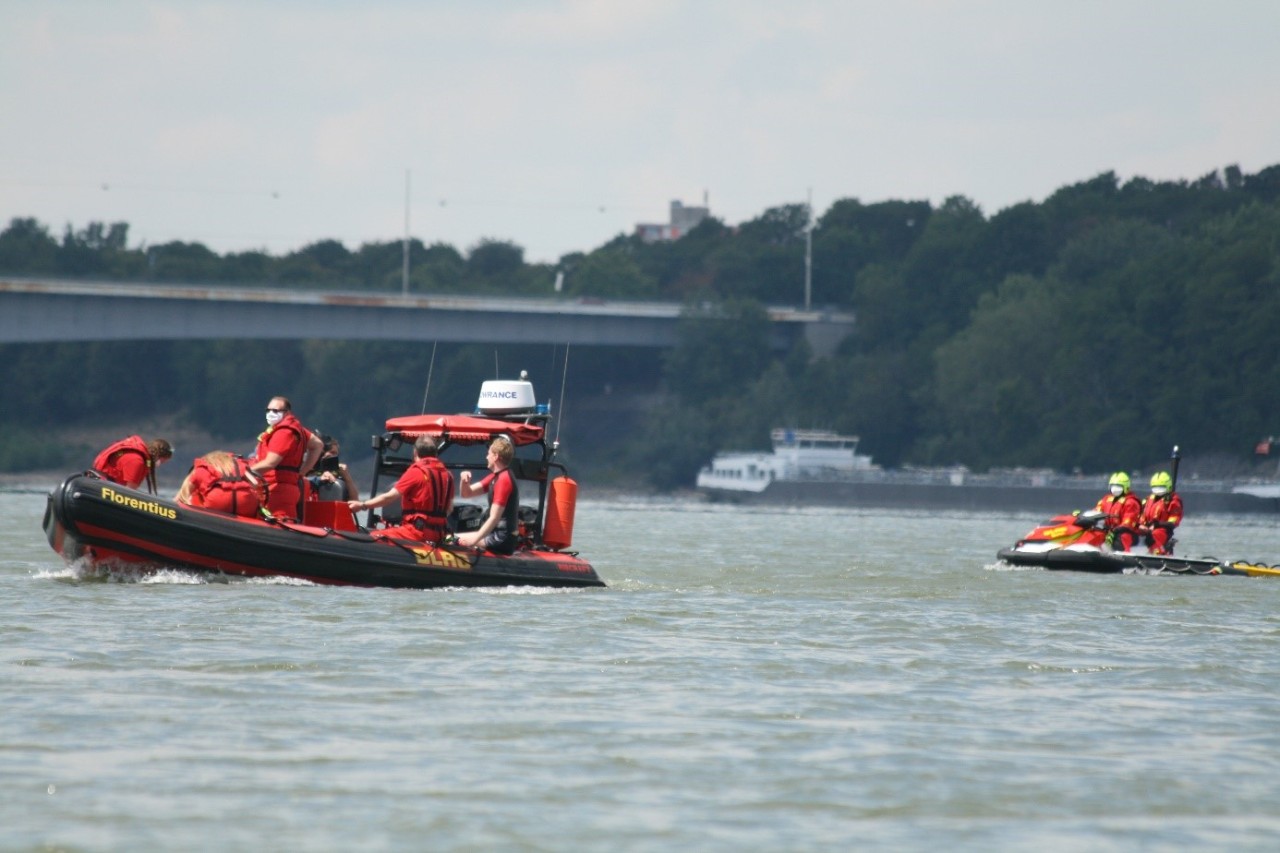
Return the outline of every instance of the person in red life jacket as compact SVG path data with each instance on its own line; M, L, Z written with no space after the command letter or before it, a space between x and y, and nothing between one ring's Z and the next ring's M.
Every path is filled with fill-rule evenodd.
M494 553L513 554L519 540L519 495L515 477L510 468L514 455L514 446L507 436L498 436L492 441L487 454L486 463L491 473L478 483L471 483L471 471L463 471L460 476L460 495L468 498L488 491L489 511L481 527L475 531L458 534L456 541L464 546L484 548Z
M1142 511L1142 507L1137 497L1130 492L1130 477L1122 472L1116 472L1109 480L1109 493L1098 502L1096 509L1106 514L1107 541L1117 550L1130 551L1136 539Z
M1151 478L1151 494L1144 502L1138 531L1144 538L1150 554L1171 555L1173 551L1173 531L1181 522L1183 515L1183 506L1181 498L1173 489L1172 476L1166 472L1158 472Z
M146 442L139 435L131 435L107 447L96 456L92 468L108 480L135 489L145 480L150 493L156 494L156 468L173 457L173 448L167 440L156 438Z
M437 457L438 447L435 440L428 436L419 436L414 443L414 460L392 488L367 500L350 500L347 506L353 511L382 507L399 499L402 507L402 520L400 525L376 531L370 534L377 538L399 538L434 544L442 542L447 534L447 520L454 501L454 483L450 472Z
M289 520L297 519L302 495L301 478L309 472L323 451L323 444L320 438L305 428L292 413L291 405L287 398L277 395L271 399L266 408L267 429L259 435L251 470L262 477L268 485L268 512L274 517Z
M248 518L259 517L267 496L265 484L260 476L252 472L246 460L227 451L217 450L197 458L176 496L179 503Z

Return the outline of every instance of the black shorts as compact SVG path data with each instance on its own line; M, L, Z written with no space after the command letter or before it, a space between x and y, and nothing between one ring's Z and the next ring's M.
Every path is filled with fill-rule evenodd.
M485 549L497 554L511 554L516 550L517 538L504 529L499 528L484 537L478 544Z

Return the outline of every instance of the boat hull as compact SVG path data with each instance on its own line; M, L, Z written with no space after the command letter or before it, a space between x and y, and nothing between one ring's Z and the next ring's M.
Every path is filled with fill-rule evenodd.
M1038 567L1050 570L1065 570L1098 573L1183 574L1206 575L1231 575L1261 577L1280 577L1280 569L1241 561L1224 561L1211 558L1190 558L1112 551L1086 546L1078 548L1072 547L1034 550L1017 547L1003 549L996 553L999 559L1012 565Z
M84 473L69 477L49 495L43 526L51 547L69 561L86 560L95 565L182 567L201 571L253 577L286 576L318 583L373 587L420 588L501 586L600 587L605 585L590 564L571 553L536 549L505 556L454 546L432 548L417 542L376 540L363 531L339 531L328 528L238 518L187 506L119 486Z

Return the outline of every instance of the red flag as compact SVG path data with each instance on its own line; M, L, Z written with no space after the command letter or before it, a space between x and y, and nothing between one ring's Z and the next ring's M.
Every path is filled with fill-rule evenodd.
M1267 439L1260 442L1255 448L1255 455L1262 455L1264 456L1269 455L1271 443L1270 439Z

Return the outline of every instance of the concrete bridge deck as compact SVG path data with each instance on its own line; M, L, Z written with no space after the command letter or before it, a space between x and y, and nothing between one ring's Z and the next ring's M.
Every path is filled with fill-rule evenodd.
M381 294L353 291L319 291L156 283L146 284L40 279L0 276L0 343L16 343L162 339L303 339L390 340L490 343L563 343L592 346L670 347L676 343L676 329L682 306L676 303L629 302L583 298L535 298ZM853 314L770 307L766 310L773 325L772 345L780 350L791 347L800 335L806 337L817 355L829 354L853 328Z

